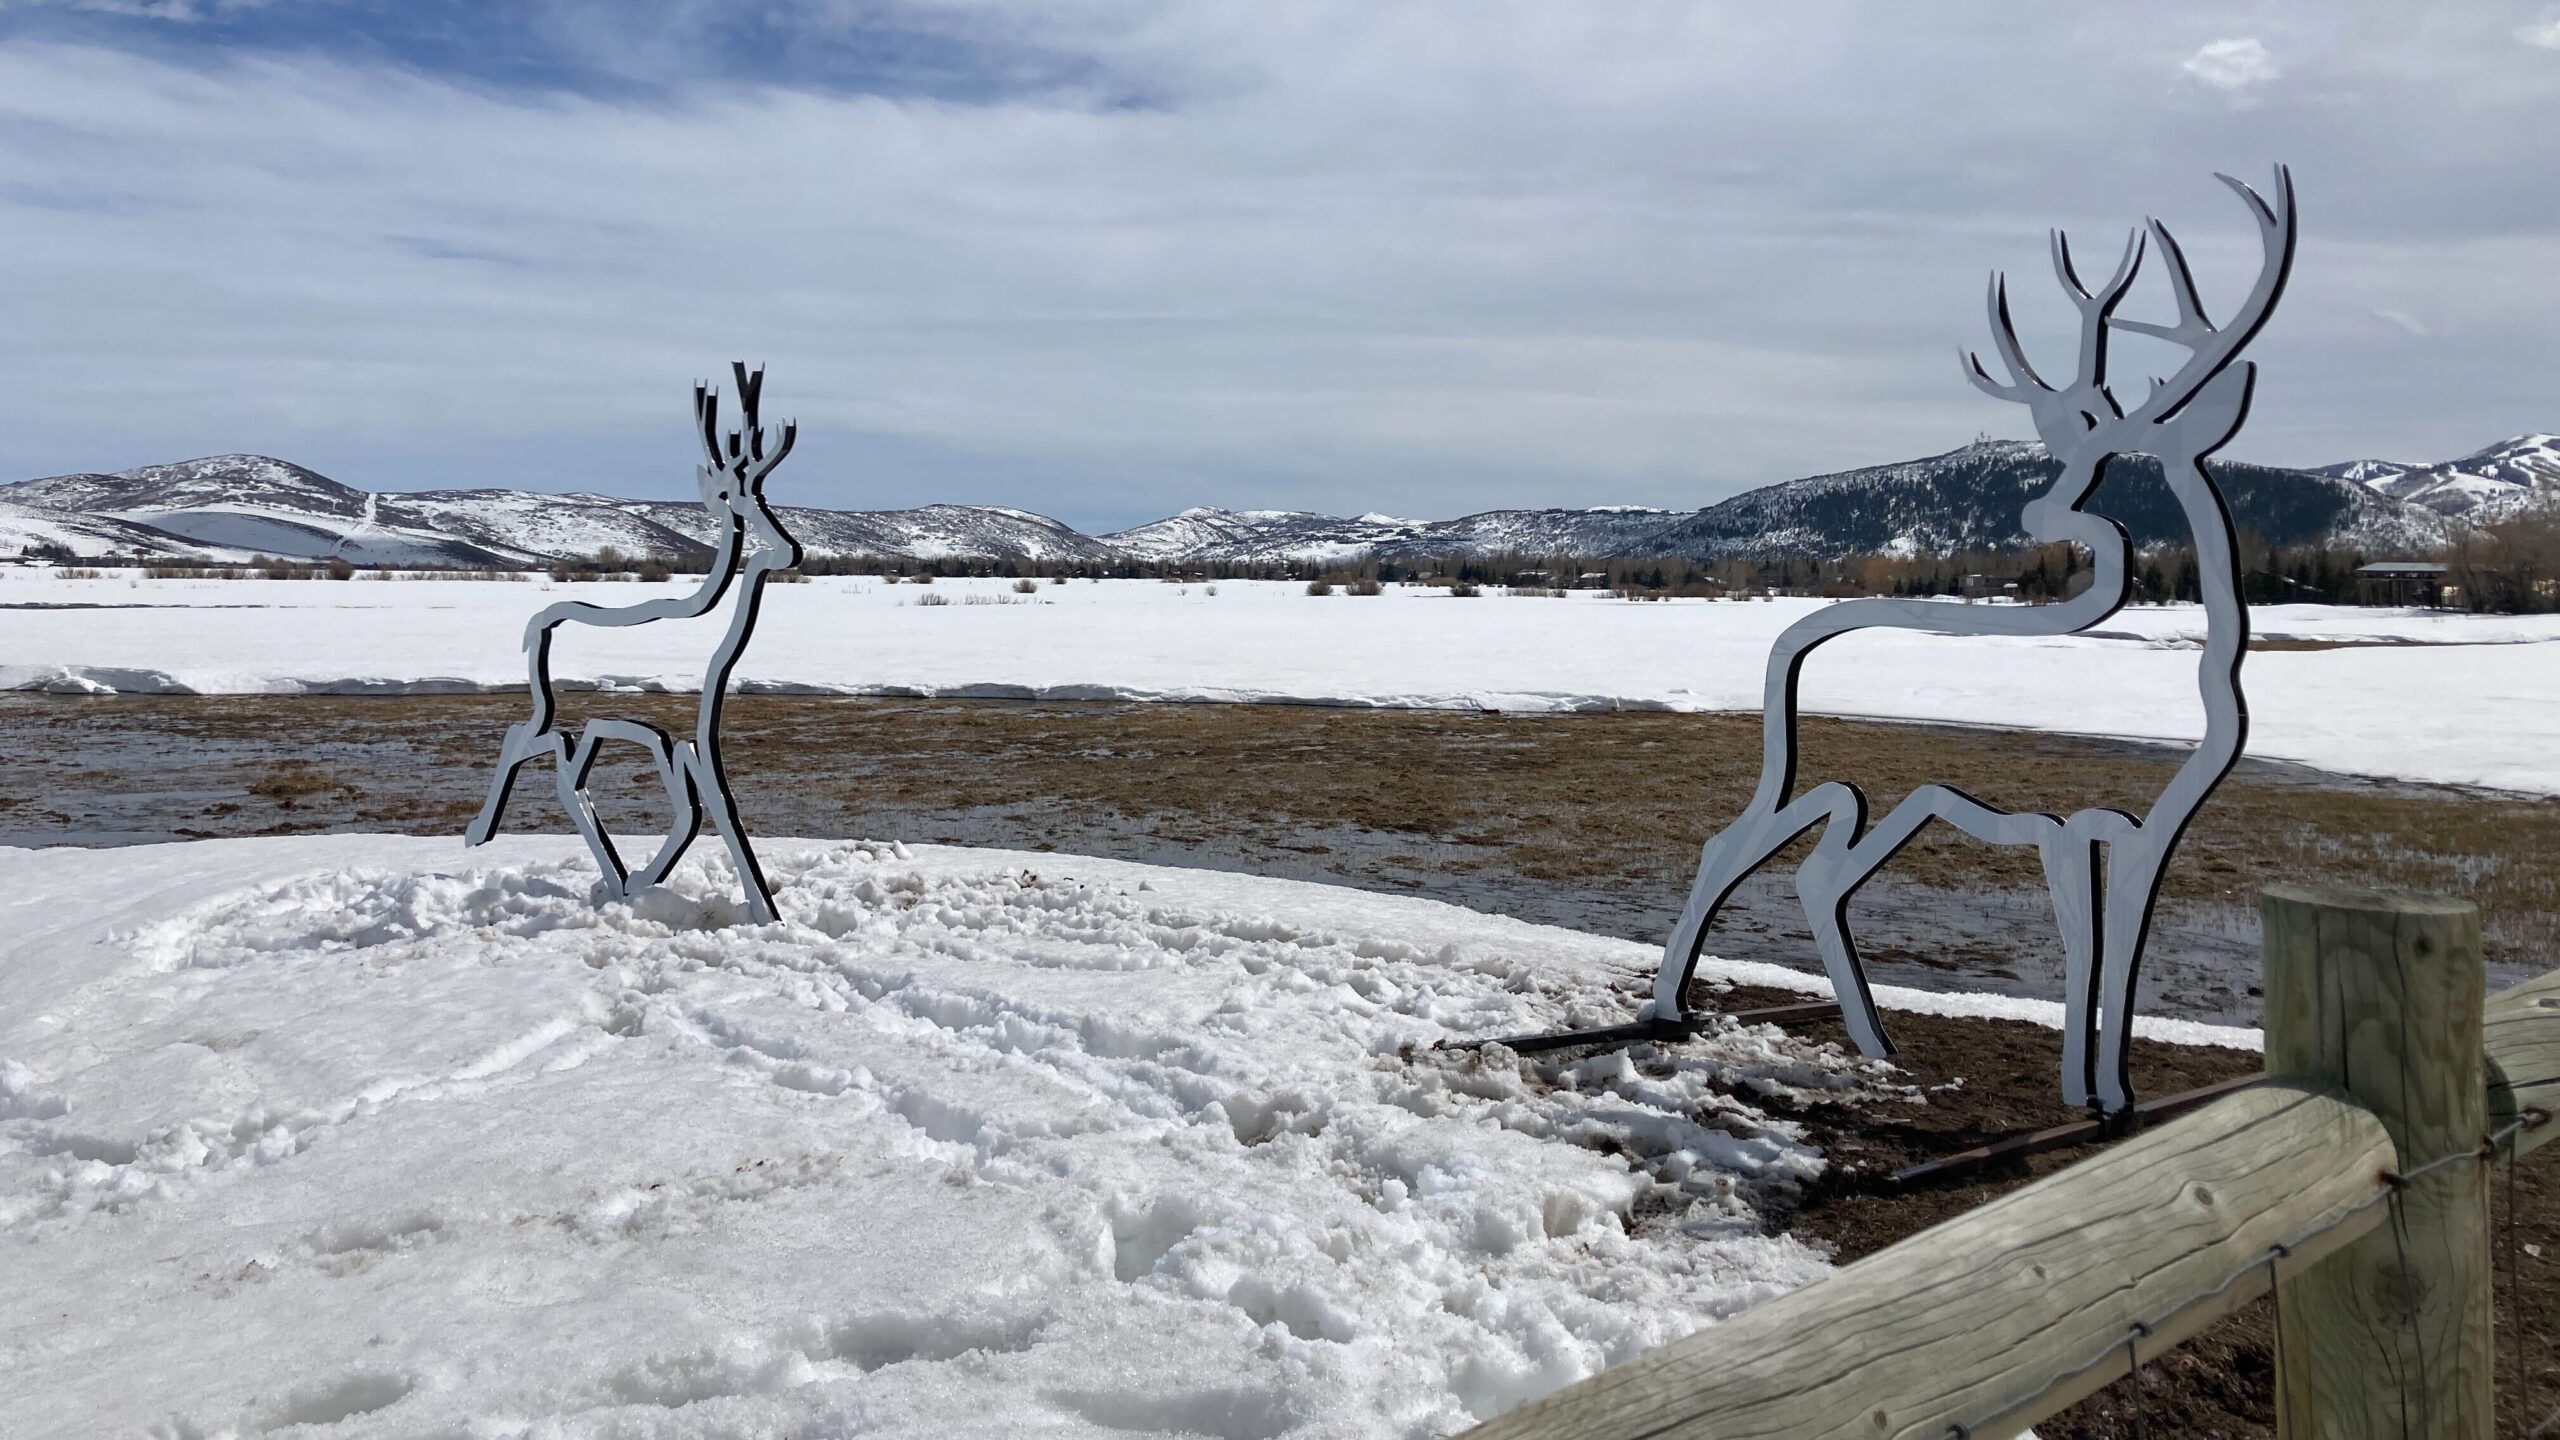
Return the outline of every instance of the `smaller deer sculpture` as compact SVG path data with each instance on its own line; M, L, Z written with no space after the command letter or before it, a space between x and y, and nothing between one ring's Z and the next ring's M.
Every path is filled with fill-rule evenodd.
M801 549L763 498L764 481L793 448L797 426L787 420L774 435L759 424L763 372L733 364L743 424L721 432L718 391L703 381L694 386L694 409L705 458L696 475L703 503L715 522L711 567L691 594L614 608L570 600L545 607L528 623L523 641L533 713L509 728L486 802L466 834L467 845L480 845L495 835L520 768L545 756L552 760L559 799L599 863L605 893L612 899L663 881L701 830L706 805L739 875L748 912L761 924L778 919L772 892L738 816L720 749L720 725L730 677L754 630L764 584L772 573L799 564ZM564 625L621 627L710 616L726 602L728 619L705 668L693 734L682 740L645 721L616 717L592 719L573 729L559 728L550 668L554 635ZM585 790L601 744L619 740L639 745L652 756L673 814L672 829L653 857L636 872L628 871Z
M1739 883L1800 835L1820 826L1820 836L1794 884L1852 1036L1867 1055L1891 1054L1847 921L1850 897L1930 821L1942 821L1984 842L2036 846L2064 941L2066 1025L2062 1083L2067 1102L2118 1117L2132 1104L2127 1064L2138 968L2163 870L2189 821L2241 754L2248 722L2238 673L2247 648L2248 619L2236 587L2233 522L2203 459L2231 440L2247 417L2256 368L2237 357L2267 321L2287 282L2296 244L2291 176L2278 166L2273 201L2224 175L2257 220L2263 267L2237 313L2220 327L2207 320L2179 245L2156 218L2146 227L2163 260L2178 319L2164 326L2114 318L2146 253L2145 230L2135 229L2113 274L2093 292L2081 280L2065 236L2052 234L2053 266L2081 321L2074 376L2051 384L2029 363L2014 331L2003 276L1993 276L1988 297L1990 331L2009 380L1995 380L1976 356L1964 356L1967 377L1986 394L2025 405L2060 474L2022 509L2022 528L2040 543L2070 542L2092 555L2094 584L2056 605L1975 607L1870 597L1826 606L1787 628L1772 648L1765 673L1763 769L1747 810L1705 844L1693 890L1667 942L1655 989L1655 1026L1679 1027L1684 990L1712 921ZM2207 631L2197 670L2206 732L2144 815L2097 807L2063 815L2004 811L1942 783L1918 787L1871 829L1866 795L1848 781L1830 780L1798 793L1797 697L1800 668L1814 649L1841 635L1879 627L1952 635L2062 635L2084 630L2118 611L2129 597L2130 540L2120 524L2084 510L2112 455L2155 455L2195 542ZM2109 383L2108 340L2113 329L2155 337L2189 352L2181 366L2128 409Z

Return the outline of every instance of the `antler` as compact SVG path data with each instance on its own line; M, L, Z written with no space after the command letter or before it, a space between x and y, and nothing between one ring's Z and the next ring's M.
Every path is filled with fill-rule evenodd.
M2266 321L2289 276L2295 237L2293 192L2288 169L2277 166L2277 204L2272 207L2247 185L2227 175L2216 176L2242 196L2257 220L2267 258L2257 282L2230 326L2217 328L2205 317L2184 254L2165 224L2154 218L2145 227L2164 255L2179 319L2169 326L2116 319L2113 312L2129 290L2145 254L2146 230L2133 231L2115 274L2094 293L2080 281L2063 231L2052 232L2055 272L2081 315L2077 376L2061 388L2046 382L2025 358L2009 311L2004 273L1992 276L1987 302L1993 340L2012 382L1995 381L1974 352L1962 355L1968 380L1987 394L2029 406L2048 445L2057 449L2111 422L2158 423L2173 415L2232 361ZM2190 349L2192 357L2168 380L2156 380L2142 404L2128 415L2116 401L2106 381L2107 332L2111 328L2163 339Z
M725 442L718 422L719 392L707 382L695 383L695 410L709 470L731 474L742 493L756 493L766 475L788 455L796 440L796 422L785 421L768 454L768 432L759 422L763 369L749 371L743 362L733 362L733 375L737 383L743 424L726 431Z
M1967 377L1976 387L1995 397L2028 405L2050 443L2061 436L2078 436L2099 422L2116 418L2120 412L2106 388L2106 340L2113 312L2129 290L2139 270L2145 250L2143 231L2131 231L2116 271L2093 293L2079 278L2067 235L2058 229L2050 233L2055 273L2082 317L2075 376L2069 384L2058 388L2044 380L2023 354L2008 305L2005 273L1994 272L1986 299L1993 339L2013 383L2003 384L1993 379L1974 352L1963 354Z
M2168 380L2154 379L2152 391L2128 419L2156 424L2173 415L2232 362L2267 321L2288 280L2296 244L2295 203L2289 168L2279 164L2274 170L2276 203L2272 206L2250 186L2224 173L2216 176L2242 198L2256 222L2262 242L2262 271L2229 325L2218 328L2205 315L2182 251L2165 225L2155 218L2147 223L2166 259L2170 286L2178 312L2177 322L2167 325L2119 320L2111 321L2116 328L2168 341L2192 351L2189 359Z

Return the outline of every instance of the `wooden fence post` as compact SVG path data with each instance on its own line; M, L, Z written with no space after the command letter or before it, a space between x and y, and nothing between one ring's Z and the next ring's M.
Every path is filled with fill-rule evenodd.
M2475 906L2443 898L2283 884L2263 894L2267 1073L2336 1085L2383 1120L2405 1170L2478 1149L2486 1130L2483 1042L2485 979ZM2491 1440L2493 1420L2492 1278L2485 1166L2467 1159L2419 1175L2393 1199L2391 1221L2282 1283L2276 1368L2277 1434L2291 1440Z

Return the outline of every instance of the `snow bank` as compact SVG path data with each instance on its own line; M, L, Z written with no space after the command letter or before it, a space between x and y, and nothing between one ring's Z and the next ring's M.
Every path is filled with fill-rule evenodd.
M1757 1100L1875 1094L1889 1072L1768 1027L1530 1067L1432 1049L1440 1039L1618 1017L1650 959L1638 946L1331 887L1046 855L837 842L768 844L786 922L734 929L727 874L694 865L630 905L594 910L585 856L565 839L510 839L468 855L451 841L330 835L95 851L0 851L0 1218L11 1303L0 1311L0 1408L13 1434L525 1436L1422 1435L1450 1432L1821 1275L1822 1257L1759 1224L1763 1199L1818 1172L1820 1157Z
M1392 588L1380 597L1313 597L1282 583L1081 582L1017 596L1006 581L945 581L928 588L840 577L769 589L764 622L739 674L746 689L783 692L1022 698L1244 701L1509 710L1757 710L1770 640L1822 601L1626 603L1589 591L1564 599L1453 598L1438 590ZM1 619L0 688L188 693L465 691L522 685L522 623L540 606L566 596L624 605L664 591L659 585L57 580L38 572L0 573L0 606L82 603L99 609L12 609ZM2353 647L2259 652L2247 664L2254 753L2349 773L2560 794L2560 753L2541 740L2560 701L2560 617L2501 618L2289 605L2256 612L2259 636ZM1871 631L1835 641L1807 665L1803 699L1814 713L2003 726L2176 741L2202 733L2195 677L2202 617L2193 606L2126 610L2091 636L1973 640ZM696 689L714 625L563 630L555 670L564 681L637 689Z

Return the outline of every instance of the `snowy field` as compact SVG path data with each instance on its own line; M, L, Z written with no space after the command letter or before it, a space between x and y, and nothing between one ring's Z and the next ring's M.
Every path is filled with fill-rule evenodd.
M1544 1084L1502 1054L1481 1063L1430 1050L1442 1039L1620 1017L1653 957L1641 946L1338 888L1045 854L768 841L785 922L735 929L725 871L692 865L630 905L594 910L586 856L566 839L511 839L467 855L451 840L336 836L0 854L0 1214L9 1301L0 1313L0 1411L10 1435L529 1437L1422 1436L1447 1433L1826 1273L1820 1255L1758 1229L1756 1200L1817 1173L1821 1160L1759 1098L1879 1094L1890 1072L1768 1027L1730 1030L1678 1050L1602 1053ZM1891 1005L2056 1020L2053 1006L1886 991ZM1707 973L1810 990L1807 976L1710 962ZM2145 1033L2248 1045L2248 1034L2146 1023Z
M768 589L765 620L739 674L749 688L848 693L1295 702L1443 708L1757 710L1769 641L1819 601L1628 603L1591 591L1560 599L1454 598L1439 590L1391 588L1381 597L1312 597L1286 583L1079 582L1018 596L1003 580L945 581L929 587L839 577ZM199 692L467 690L522 684L522 624L538 607L566 597L622 606L684 585L609 584L60 580L43 571L8 570L0 584L0 689ZM2560 749L2549 742L2560 701L2560 616L2479 617L2422 611L2286 606L2256 611L2257 635L2349 647L2255 653L2246 666L2255 753L2348 773L2560 794ZM2131 607L2086 636L2045 639L1959 639L1877 631L1837 640L1808 663L1803 694L1810 712L2175 740L2201 732L2195 686L2200 610ZM554 662L562 679L694 690L715 621L626 629L566 628Z

